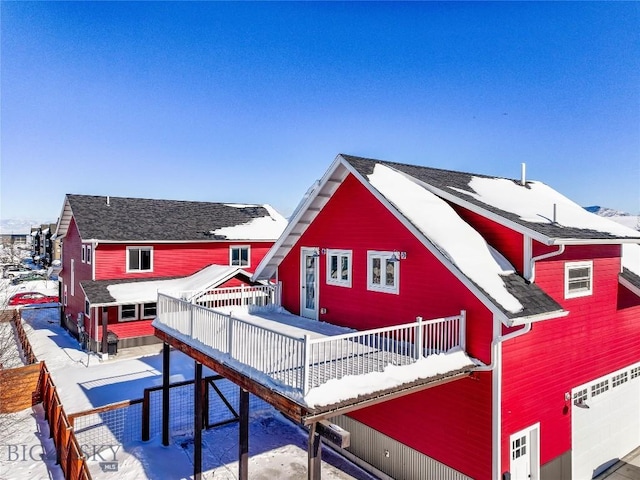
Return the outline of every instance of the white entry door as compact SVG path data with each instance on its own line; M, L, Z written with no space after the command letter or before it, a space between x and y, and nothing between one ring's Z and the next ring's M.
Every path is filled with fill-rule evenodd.
M300 312L301 316L317 320L318 316L318 291L317 287L318 269L318 263L319 257L317 249L309 248L302 248L301 251L301 307Z
M539 424L536 424L526 429L510 436L510 471L512 480L534 480L539 479Z

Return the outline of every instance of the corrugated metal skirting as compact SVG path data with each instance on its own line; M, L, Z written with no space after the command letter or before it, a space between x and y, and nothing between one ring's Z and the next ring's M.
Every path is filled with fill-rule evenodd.
M361 423L343 415L330 420L351 433L351 446L346 450L357 457L394 479L399 480L472 480L471 478L405 445Z

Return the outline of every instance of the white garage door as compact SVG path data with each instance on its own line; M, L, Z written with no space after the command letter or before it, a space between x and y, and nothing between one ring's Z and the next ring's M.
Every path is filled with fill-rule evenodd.
M572 477L577 480L589 479L598 474L640 445L640 363L631 366L572 389L573 406L572 411Z

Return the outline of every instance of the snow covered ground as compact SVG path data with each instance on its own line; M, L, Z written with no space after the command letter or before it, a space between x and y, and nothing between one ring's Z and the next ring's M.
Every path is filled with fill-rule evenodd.
M67 414L127 399L141 398L144 388L161 384L161 355L156 354L139 357L101 361L97 356L81 351L75 339L59 326L56 308L24 309L22 313L27 333L37 358L46 361ZM101 454L91 454L92 446L83 447L94 479L121 478L125 479L156 478L191 478L193 470L193 452L191 432L174 432L169 447L162 446L159 436L155 436L148 442L135 441L113 446L112 450L103 450ZM269 406L262 404L260 408L252 411L250 422L250 449L249 474L251 479L299 479L305 477L307 468L306 433ZM203 479L237 479L238 425L231 424L203 431ZM374 478L327 448L323 452L322 477L328 479L370 479ZM10 467L0 475L1 479L44 478L58 478L47 470L47 464L40 459L32 459L21 464L22 471ZM40 443L42 426L36 408L33 413L30 409L19 413L26 419L21 431L25 444L46 447ZM175 350L171 355L171 381L175 382L193 378L193 360ZM101 463L115 460L119 472L102 471ZM213 373L205 369L205 376Z

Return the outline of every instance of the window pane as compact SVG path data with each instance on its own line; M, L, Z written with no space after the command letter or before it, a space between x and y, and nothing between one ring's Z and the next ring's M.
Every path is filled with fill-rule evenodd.
M573 268L569 270L569 279L588 278L589 276L589 270L591 270L587 267L583 267L585 268Z
M338 256L333 254L330 258L330 276L333 280L338 278Z
M387 259L386 262L386 268L385 285L393 287L395 284L395 262L391 262L391 261Z
M140 253L141 258L140 261L140 269L143 270L151 270L151 250L141 250Z
M156 303L154 302L155 303L150 303L144 304L143 309L143 316L147 317L156 315Z
M129 270L138 270L140 265L139 256L139 250L137 249L129 249Z
M373 284L381 284L381 259L379 258L374 257L373 259L372 257L372 279L371 279Z
M240 262L240 254L239 249L235 248L231 248L231 265L234 266L239 266Z
M124 319L132 319L136 318L136 305L122 305L121 310L121 317Z
M342 256L341 259L341 280L348 281L348 271L349 267L348 262L348 257L346 256Z
M241 248L240 251L241 257L241 261L240 266L245 266L249 265L249 249L247 248Z

